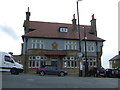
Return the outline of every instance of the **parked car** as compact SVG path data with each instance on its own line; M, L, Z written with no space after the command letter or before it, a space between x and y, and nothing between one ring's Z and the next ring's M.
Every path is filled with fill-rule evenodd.
M116 68L118 69L113 69L112 73L113 77L115 77L119 78L120 76L120 68Z
M120 68L118 68L116 74L117 77L120 78Z
M46 66L50 66L48 65L42 65L41 67L37 68L36 69L36 74L39 74L39 71L40 69L45 67Z
M37 69L36 73L40 74L42 76L47 75L45 74L49 75L53 75L64 76L68 74L67 71L56 68L58 67L50 66L42 66L41 68L37 68Z
M97 70L97 74L98 78L99 76L106 77L106 70L103 68L98 68Z
M106 77L113 77L113 75L114 69L106 69Z
M116 69L106 69L106 77L118 77L116 78L120 77L120 69L118 68Z
M100 77L100 76L105 77L106 76L105 72L107 71L103 68L94 68L96 67L92 68L89 72L89 76Z

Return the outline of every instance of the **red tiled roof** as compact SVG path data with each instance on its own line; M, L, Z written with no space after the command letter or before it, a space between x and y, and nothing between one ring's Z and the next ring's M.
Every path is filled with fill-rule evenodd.
M72 31L72 24L58 23L44 22L33 21L29 21L29 29L35 29L35 30L25 34L25 35L22 36L25 37L39 37L48 38L52 38L67 39L79 39L78 34L78 32L76 32ZM80 35L80 39L83 40L84 38L84 31L82 27L84 26L86 27L86 31L89 32L91 30L91 26L83 25L80 26L80 32L81 30ZM87 34L87 39L90 40L97 40L104 41L104 40L100 38L95 36L95 35L88 33ZM59 27L66 27L68 28L68 32L67 33L63 32L59 32Z

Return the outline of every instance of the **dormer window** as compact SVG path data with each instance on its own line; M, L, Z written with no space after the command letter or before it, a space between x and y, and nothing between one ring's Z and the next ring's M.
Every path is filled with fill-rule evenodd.
M59 32L68 32L68 28L66 27L60 27L59 30Z

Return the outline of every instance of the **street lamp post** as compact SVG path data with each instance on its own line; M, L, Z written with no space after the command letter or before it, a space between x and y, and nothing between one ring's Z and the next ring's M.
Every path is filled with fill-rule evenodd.
M86 27L84 27L84 35L85 47L85 55L84 53L85 61L85 77L89 76L88 75L88 66L87 55L87 51L86 42L87 38L86 31Z
M83 0L77 0L77 11L78 23L78 30L79 42L79 54L78 52L79 56L78 54L79 60L79 78L81 76L82 78L82 71L83 71L81 66L83 65L81 63L83 62L80 62L80 60L82 56L81 50L81 46L80 33L80 29L79 24L80 26L79 19L79 13L78 2Z

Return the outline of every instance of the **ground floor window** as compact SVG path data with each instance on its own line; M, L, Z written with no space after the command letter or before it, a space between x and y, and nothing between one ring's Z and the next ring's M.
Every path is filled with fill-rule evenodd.
M87 58L88 66L91 67L97 67L97 63L96 58ZM85 67L85 61L86 61L84 57L83 59L83 64Z
M78 58L74 57L64 57L63 60L63 67L66 68L78 68L79 66L79 62ZM87 58L87 62L89 67L97 67L97 63L96 58ZM81 59L83 60L83 68L85 66L85 62L86 62L85 58Z
M40 57L36 56L29 56L28 67L31 68L36 68L40 67L44 65L46 65L46 60L47 58L43 56L38 56Z
M45 65L46 61L36 60L30 60L29 62L29 66L28 64L29 68L37 68L42 66Z
M78 67L77 62L78 62L77 58L73 57L64 57L63 60L63 67L66 68L77 68Z
M63 67L66 68L77 68L77 61L63 61Z

